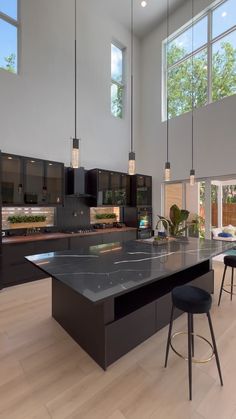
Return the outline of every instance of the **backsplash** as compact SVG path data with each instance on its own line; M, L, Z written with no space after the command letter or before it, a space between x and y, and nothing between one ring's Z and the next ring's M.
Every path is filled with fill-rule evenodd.
M9 223L8 218L10 216L34 216L38 215L45 216L47 220L37 223L37 227L53 227L55 224L55 208L53 207L3 207L2 210L2 230L9 230L17 227L13 224ZM23 224L22 227L23 229Z
M89 211L88 204L86 198L81 198L65 196L65 200L64 205L57 208L57 224L59 228L63 230L65 229L76 228L80 226L86 226L90 224Z

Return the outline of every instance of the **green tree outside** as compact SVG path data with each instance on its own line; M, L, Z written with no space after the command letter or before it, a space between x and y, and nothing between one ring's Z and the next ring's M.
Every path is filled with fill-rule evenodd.
M168 69L167 85L168 93L168 107L169 119L190 111L192 110L192 103L195 108L201 107L207 104L208 96L208 91L207 50L205 49L177 65L170 68L173 64L185 56L186 52L184 49L172 44L167 53ZM236 94L236 50L230 42L222 42L216 52L213 52L212 59L212 100L215 101L231 95Z
M16 54L13 53L8 56L9 57L4 57L5 62L5 66L3 67L1 68L3 68L10 72L15 73L16 73Z

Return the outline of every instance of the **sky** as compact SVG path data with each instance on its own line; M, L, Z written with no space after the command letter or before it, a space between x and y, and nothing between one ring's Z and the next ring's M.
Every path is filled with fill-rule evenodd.
M5 67L5 62L4 57L6 57L13 53L17 56L17 29L12 25L1 19L0 20L0 67ZM17 16L17 0L0 0L0 12L4 13L9 16L16 20Z

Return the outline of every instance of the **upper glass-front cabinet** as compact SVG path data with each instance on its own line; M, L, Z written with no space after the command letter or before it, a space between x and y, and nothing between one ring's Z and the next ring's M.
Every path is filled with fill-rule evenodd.
M2 173L1 177L2 181L2 204L23 204L23 167L21 158L13 155L2 154Z
M63 201L64 179L64 167L61 163L51 162L45 162L45 185L47 196L47 203L50 204L61 204Z
M44 162L41 160L28 159L24 159L24 180L25 178L24 187L24 202L27 204L41 204L46 203L46 191L44 183Z
M63 203L64 197L64 164L57 162L50 162L48 161L2 153L2 171L1 175L2 181L2 204L5 205L58 205Z

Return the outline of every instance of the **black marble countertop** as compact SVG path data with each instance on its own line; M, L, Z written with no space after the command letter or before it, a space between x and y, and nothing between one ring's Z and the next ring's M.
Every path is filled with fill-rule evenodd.
M87 247L76 250L53 252L25 257L49 275L64 283L92 302L96 303L128 292L134 289L147 284L155 280L161 279L207 260L233 247L232 243L209 240L193 239L182 238L164 245L158 246L142 241L137 241L119 242Z

